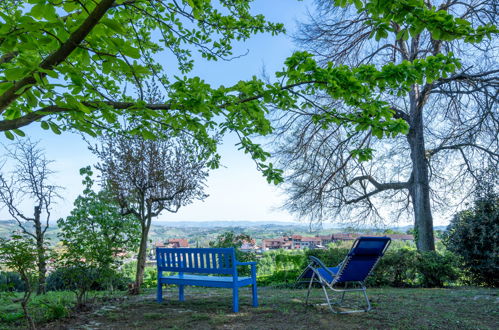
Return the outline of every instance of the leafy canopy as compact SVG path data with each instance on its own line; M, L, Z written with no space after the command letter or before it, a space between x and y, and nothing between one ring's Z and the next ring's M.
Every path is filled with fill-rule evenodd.
M74 129L93 135L119 129L123 120L141 123L130 132L151 139L163 134L188 130L212 155L210 166L217 167L219 158L216 152L218 136L235 131L240 139L240 148L251 155L269 181L281 182L281 172L266 161L270 155L250 139L254 135L267 135L273 130L266 115L273 106L289 111L311 106L307 96L325 93L336 99L344 100L353 110L349 113L330 112L316 117L315 121L325 127L334 122L343 124L358 130L370 130L379 138L407 132L407 123L395 117L388 104L377 98L378 93L390 87L401 86L396 94L406 94L409 85L420 80L433 81L452 73L459 65L459 60L448 54L379 68L367 65L354 68L330 65L325 68L318 66L310 54L303 52L294 53L286 62L284 69L276 75L279 82L267 83L255 77L231 86L212 87L201 78L186 76L194 65L192 52L198 52L208 60L232 57L232 41L248 39L252 34L263 32L274 34L284 32L283 25L267 22L263 16L250 14L251 0L212 1L208 0L99 0L71 0L53 3L46 0L5 0L0 7L0 129L9 138L25 134L19 129L36 121L44 128L59 134L62 130ZM378 0L374 1L336 0L334 5L353 5L368 15L367 23L377 28L371 37L378 39L386 38L393 28L388 22L395 21L402 26L396 37L403 39L427 29L435 39L449 40L458 38L470 42L476 42L497 33L497 28L489 25L473 28L470 22L454 17L443 9L427 8L422 0ZM161 84L166 102L148 103L144 95L144 86L155 81ZM172 76L166 73L172 69L159 61L162 56L185 76ZM365 149L351 152L360 160L370 159L373 150Z

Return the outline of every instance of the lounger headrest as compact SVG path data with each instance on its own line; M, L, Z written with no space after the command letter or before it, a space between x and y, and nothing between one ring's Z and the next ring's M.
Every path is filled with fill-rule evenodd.
M352 256L382 256L386 246L391 240L389 237L359 237L358 242L350 252L349 255Z

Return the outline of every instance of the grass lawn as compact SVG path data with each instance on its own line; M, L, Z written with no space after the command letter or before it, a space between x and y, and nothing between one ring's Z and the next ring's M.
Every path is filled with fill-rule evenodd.
M371 329L383 328L398 329L499 329L499 290L478 288L434 289L407 289L381 288L368 290L373 307L372 312L344 315L331 314L325 306L317 306L305 307L304 302L306 290L300 289L295 290L264 287L259 289L260 307L256 308L251 307L251 296L249 288L241 288L240 293L240 313L231 313L231 290L221 289L186 287L186 302L176 302L176 288L167 288L164 303L158 305L154 299L154 292L150 290L140 296L112 299L95 305L93 309L64 319L45 324L42 328L47 329ZM312 302L323 302L321 289L313 289ZM0 328L15 328L15 324L2 322ZM20 329L23 323L16 323ZM352 294L352 298L361 298Z

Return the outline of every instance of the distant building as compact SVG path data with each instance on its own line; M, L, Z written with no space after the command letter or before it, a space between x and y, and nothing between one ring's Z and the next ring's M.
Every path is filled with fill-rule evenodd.
M173 248L189 248L189 244L187 240L185 239L170 239L165 242L158 242L154 243L154 247Z
M262 250L283 249L302 249L309 248L313 249L321 245L321 239L318 237L304 237L300 235L293 235L291 236L285 236L280 238L264 239L262 241Z
M291 242L286 238L288 237L280 237L282 238L278 238L264 239L262 241L262 250L285 249L292 249L292 242Z
M385 236L392 238L394 240L413 241L414 239L413 235L399 234L389 234L383 235L375 234L334 233L335 234L310 237L306 237L299 235L284 236L279 238L263 239L262 242L262 250L285 249L320 249L324 248L329 244L335 242L352 241L361 236L372 236L376 237Z
M255 252L259 250L259 248L256 244L256 242L254 239L250 239L252 240L250 241L243 240L242 243L241 247L239 249L240 251L245 252Z

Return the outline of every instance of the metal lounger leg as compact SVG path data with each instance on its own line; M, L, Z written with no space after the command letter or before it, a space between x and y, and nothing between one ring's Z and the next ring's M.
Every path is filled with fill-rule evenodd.
M308 288L308 290L306 298L306 305L308 305L308 301L312 285L314 279L316 274L315 273L314 271L310 281Z
M342 294L341 299L339 305L341 306L343 303L344 298L346 291L343 291ZM347 287L347 282L345 282L344 289L348 288Z
M326 297L327 303L331 312L336 313L333 309L331 305L331 303L328 295L327 290L323 283L321 281L321 285L323 290Z
M366 289L367 288L363 287L363 293L367 303L367 308L365 310L366 312L371 310L371 305L367 295Z

